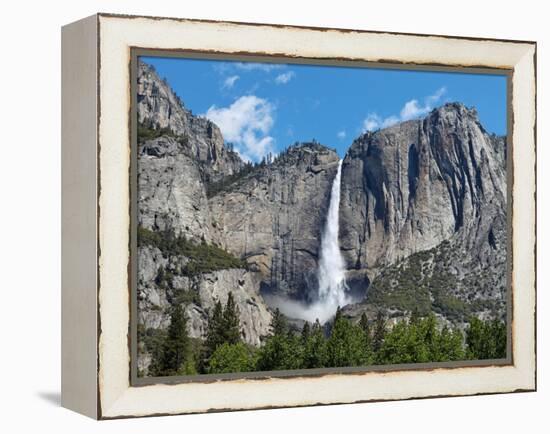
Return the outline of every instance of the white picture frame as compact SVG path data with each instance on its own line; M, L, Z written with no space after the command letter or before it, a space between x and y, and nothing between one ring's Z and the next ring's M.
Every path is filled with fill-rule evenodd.
M536 352L535 329L536 297L535 260L536 230L536 142L536 43L527 41L513 41L283 26L98 14L63 27L62 37L62 167L62 220L62 405L93 418L99 419L358 402L529 391L536 390ZM332 61L351 61L422 67L495 68L509 70L511 79L512 149L512 234L511 247L512 335L510 364L475 366L332 373L263 379L245 378L165 384L132 385L130 372L131 356L129 343L131 310L129 230L130 224L130 68L132 48Z

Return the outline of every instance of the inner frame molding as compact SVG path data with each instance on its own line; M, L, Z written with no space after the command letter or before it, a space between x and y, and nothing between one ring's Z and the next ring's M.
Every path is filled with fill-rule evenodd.
M328 29L123 16L100 14L90 18L97 26L98 153L97 182L97 228L98 232L97 287L97 360L96 417L104 419L153 415L375 401L536 390L535 304L536 300L535 267L536 217L535 207L536 47L535 43ZM513 289L512 324L512 363L503 365L428 368L424 369L336 373L288 378L274 377L263 379L244 378L170 384L132 385L130 368L131 356L129 348L131 291L130 286L130 202L131 121L130 68L133 48L180 52L224 53L229 56L273 56L295 60L364 62L384 67L404 65L430 69L460 67L511 70L512 147L513 177L512 242L513 246L511 284Z
M506 169L507 173L507 233L512 234L513 197L512 193L513 179L513 163L512 158L513 142L512 79L513 71L509 69L493 68L433 66L410 64L396 64L355 60L314 59L310 58L270 56L266 55L260 56L254 53L244 54L233 54L167 49L153 49L130 47L130 94L131 98L130 115L130 145L131 149L130 172L130 272L129 278L131 295L130 320L130 386L139 386L155 384L173 384L195 382L210 382L218 380L245 379L263 380L278 377L286 378L319 376L329 374L355 374L369 372L408 371L445 368L456 368L476 366L500 366L513 364L512 352L512 311L513 301L511 284L512 262L513 251L511 237L507 237L506 304L507 356L502 359L468 360L449 362L439 362L328 368L302 369L271 371L260 371L220 374L175 375L168 377L141 377L137 376L138 340L138 294L137 285L138 265L137 242L138 208L137 174L138 170L137 141L137 101L138 61L139 57L157 57L179 59L221 60L251 62L363 68L372 68L388 70L428 71L499 75L506 77L507 149Z

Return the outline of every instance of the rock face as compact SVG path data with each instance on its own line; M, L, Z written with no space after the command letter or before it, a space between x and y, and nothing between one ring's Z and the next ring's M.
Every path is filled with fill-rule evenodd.
M182 271L190 258L172 253L168 254L151 245L140 245L138 252L138 321L143 330L165 330L168 326L170 308L175 304L184 304L188 320L188 332L191 337L204 339L209 313L217 300L225 304L230 290L239 308L242 336L251 345L260 345L262 336L268 334L272 314L261 295L261 290L307 300L309 292L316 289L316 274L319 246L329 200L331 185L337 170L338 156L334 151L316 143L296 144L270 162L254 165L244 163L237 154L225 147L222 135L216 125L205 119L194 116L150 66L141 63L139 67L138 90L138 120L141 128L138 132L138 223L140 228L156 233L170 231L192 242L219 246L248 263L248 270L237 268L223 269L191 276ZM151 357L142 345L139 357L140 369L145 373ZM171 276L167 281L159 278L161 273Z
M341 225L341 247L351 268L375 268L386 265L415 252L430 249L460 232L462 237L469 237L472 232L487 234L496 218L505 216L506 202L505 167L497 145L504 146L486 133L479 122L476 113L460 104L449 104L433 111L424 119L405 122L377 132L363 135L353 142L344 160L342 174Z
M137 117L140 124L157 129L166 129L179 138L187 155L200 163L205 181L214 181L237 172L242 169L244 164L238 154L224 146L224 140L218 127L213 123L205 118L196 116L186 109L183 103L166 82L160 78L152 66L140 62L138 66L137 93Z
M175 303L185 303L189 335L194 338L205 338L209 312L218 300L224 305L226 302L230 291L239 307L242 337L245 342L252 345L260 346L260 337L268 334L271 318L271 314L258 293L260 274L240 269L225 269L190 277L182 275L178 271L188 258L182 257L164 258L159 248L141 247L139 252L138 267L138 285L140 289L138 297L138 322L146 329L165 329L169 324L169 308ZM162 285L155 281L161 267L173 276L170 286Z
M349 268L365 271L372 280L387 267L401 261L415 253L436 248L448 239L454 253L461 252L450 263L458 275L470 275L480 270L492 276L487 280L495 282L501 299L506 276L506 206L505 143L503 139L487 134L481 125L475 111L457 103L451 103L434 110L425 118L405 122L377 132L364 134L354 141L344 160L342 174L340 243ZM472 286L460 285L467 292L476 291Z
M262 274L262 291L306 300L317 287L316 274L321 235L325 223L332 182L336 174L339 158L335 152L317 143L305 143L290 148L272 163L259 168L210 199L211 210L215 227L219 231L216 240L228 250L242 258Z
M211 244L219 239L219 232L213 226L213 220L207 195L208 185L239 173L246 165L237 154L226 147L219 128L210 121L192 114L164 81L160 79L154 69L140 62L138 80L138 222L140 228L156 233L170 231L192 242ZM190 276L182 271L189 259L183 255L167 254L153 246L141 245L138 249L138 324L143 333L167 329L170 321L169 314L172 305L183 304L186 313L188 333L191 338L205 338L209 312L217 301L225 303L230 291L239 307L242 339L250 345L260 345L260 338L268 333L272 314L259 294L261 277L259 273L239 268L220 269ZM138 367L146 374L152 356L140 341L138 348ZM170 276L169 282L158 278L161 272Z
M211 241L210 215L204 182L201 175L202 165L198 160L190 156L186 146L173 137L163 136L138 145L138 222L140 226L156 231L172 228L178 233L196 241L204 240Z
M272 314L262 295L269 294L306 303L316 299L319 252L329 204L331 187L340 161L336 152L316 142L293 145L271 161L253 165L242 161L239 155L224 145L222 134L214 123L192 114L152 67L140 62L138 82L138 224L148 235L172 233L190 242L224 250L234 256L238 264L195 273L185 271L191 258L173 249L160 250L154 243L140 245L138 252L138 323L145 332L167 329L170 309L175 304L185 305L189 336L204 339L209 313L218 300L224 304L231 291L239 308L243 341L257 346L268 332ZM360 135L349 148L342 165L340 204L340 247L346 262L347 283L355 294L366 294L366 299L345 309L346 314L357 319L365 311L371 318L379 309L396 318L409 315L412 310L434 311L445 321L461 324L468 314L483 317L503 316L506 308L506 208L506 144L504 138L490 135L483 129L474 110L454 102L434 110L422 119L407 121L379 131ZM145 373L152 356L140 345L138 365Z
M170 228L192 239L211 241L210 219L206 196L206 184L237 173L244 167L244 163L237 154L224 146L224 140L218 127L207 119L195 116L187 109L164 80L163 82L152 67L140 61L138 75L138 99L137 116L140 127L148 132L155 131L158 136L148 139L147 135L143 138L139 133L138 156L138 219L141 226L154 230L164 230Z

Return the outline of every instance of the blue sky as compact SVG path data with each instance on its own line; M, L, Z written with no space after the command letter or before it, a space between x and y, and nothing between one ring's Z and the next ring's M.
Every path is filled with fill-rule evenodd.
M258 63L154 57L143 57L142 60L154 66L161 78L165 78L193 114L203 115L214 121L221 129L226 141L233 143L243 157L257 161L268 152L278 153L294 142L314 139L337 150L341 157L355 138L366 130L373 130L404 120L423 116L430 110L449 101L458 101L477 108L481 122L490 133L506 135L506 78L502 75L474 74L305 65Z

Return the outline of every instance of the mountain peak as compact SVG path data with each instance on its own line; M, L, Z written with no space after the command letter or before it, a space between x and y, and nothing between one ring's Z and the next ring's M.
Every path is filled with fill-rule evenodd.
M153 66L141 61L138 65L137 90L138 98L137 108L138 122L155 130L169 130L174 135L179 137L184 152L195 157L203 166L208 178L214 181L224 176L236 173L242 168L244 163L237 154L225 146L221 131L214 123L205 118L196 116L186 108L181 100L170 86L166 80L161 79Z
M295 152L304 152L302 151L311 152L311 151L318 152L335 152L335 150L328 146L314 140L310 141L296 142L288 148Z
M290 166L305 166L309 167L314 166L328 164L338 161L339 158L335 150L314 140L309 142L297 142L288 147L275 158L275 165Z
M447 117L460 117L462 118L467 117L479 123L479 118L477 110L474 106L468 107L460 102L449 102L433 109L425 118L428 118L435 115L443 115Z

